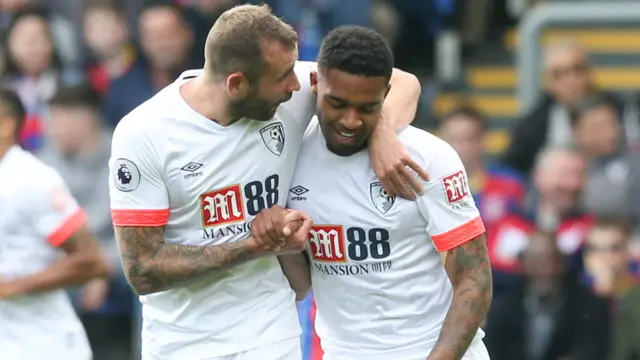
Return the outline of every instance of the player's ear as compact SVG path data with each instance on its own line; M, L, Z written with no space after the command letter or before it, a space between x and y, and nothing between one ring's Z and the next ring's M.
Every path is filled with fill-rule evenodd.
M312 71L310 74L310 83L312 91L314 95L318 95L317 94L318 75L316 71Z
M229 75L226 80L226 88L228 93L231 98L241 98L245 97L249 90L250 85L248 80L244 74L240 72L236 72Z

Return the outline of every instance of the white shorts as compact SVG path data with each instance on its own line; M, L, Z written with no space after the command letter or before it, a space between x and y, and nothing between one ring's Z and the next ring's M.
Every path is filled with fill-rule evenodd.
M265 346L238 353L215 358L209 360L302 360L302 354L300 340L300 336Z

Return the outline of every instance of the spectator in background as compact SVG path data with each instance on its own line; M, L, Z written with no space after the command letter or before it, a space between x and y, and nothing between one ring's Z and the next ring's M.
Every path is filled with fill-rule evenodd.
M318 18L323 31L323 36L336 27L343 25L357 25L371 28L373 26L371 14L372 0L351 0L347 1L333 0L312 0L318 13ZM286 0L275 1L280 4L280 7L286 6L287 2Z
M607 97L600 95L593 95L576 102L572 107L570 114L575 144L588 160L588 168L587 181L584 196L584 204L587 211L599 216L616 216L623 217L630 221L637 221L640 217L640 156L631 153L623 137L622 125L614 104Z
M100 101L96 92L89 85L82 85L60 89L51 100L51 136L53 141L38 154L43 161L58 171L66 182L72 194L88 214L88 225L96 234L110 262L110 279L98 279L87 284L81 289L76 302L94 352L94 360L127 359L131 351L132 327L131 310L133 302L133 296L122 272L111 220L108 190L108 160L110 156L111 133L103 124L100 117Z
M21 143L27 150L34 150L40 148L45 140L46 127L45 120L47 103L58 87L82 81L81 73L61 67L59 58L54 48L49 25L49 20L44 12L37 10L29 10L16 15L8 31L7 48L7 62L3 82L17 92L25 106L28 115L22 130L20 138Z
M631 259L628 240L630 233L626 220L611 218L602 218L592 228L588 236L584 262L586 275L594 293L603 298L616 300L622 297L633 287L637 284L637 277L631 272Z
M570 42L551 44L545 51L544 65L546 77L547 89L533 109L518 121L514 130L511 143L504 156L504 163L508 166L525 174L529 173L534 163L536 156L541 149L547 146L567 145L572 143L572 134L568 107L573 103L594 92L595 87L593 83L591 71L586 54L577 44ZM616 103L615 107L618 112L622 113L622 105Z
M609 316L606 302L591 293L587 287L581 285L576 274L566 270L565 259L557 247L558 242L552 234L535 232L521 256L523 271L523 277L501 298L495 298L488 316L485 328L487 335L485 339L492 360L606 360L609 342Z
M560 250L566 255L574 255L575 266L580 267L581 259L579 251L593 222L592 217L582 212L579 207L582 191L584 187L586 166L584 157L574 149L569 147L554 147L542 151L536 163L532 179L533 187L523 208L513 212L495 224L487 239L494 275L494 290L497 294L510 284L520 269L517 255L525 249L533 232L537 229L556 234Z
M83 15L83 32L85 41L93 56L91 63L88 67L88 78L94 88L102 94L108 89L110 81L124 75L133 65L137 59L137 53L132 43L124 13L113 2L105 0L95 0L87 2Z
M6 33L19 14L33 8L37 5L41 5L46 6L51 32L52 40L60 56L61 64L66 67L72 67L76 66L80 63L81 55L77 46L77 38L74 26L72 22L54 12L50 13L48 6L51 0L46 1L30 0L0 0L0 32Z
M183 9L183 13L186 20L193 32L194 36L193 38L194 46L192 47L193 51L191 55L194 59L204 64L204 54L201 50L205 45L207 36L211 27L222 13L241 1L232 0L174 0L175 4L180 5ZM289 8L296 7L297 1L289 2Z
M443 14L439 9L440 5L453 8L453 0L435 1L394 0L390 2L396 10L400 18L396 39L394 41L394 50L396 66L400 68L407 69L413 73L422 74L428 74L432 71L433 61L435 53L434 48L436 35L444 26L447 21L448 16Z
M483 115L476 109L466 106L462 106L455 109L443 118L441 124L438 135L455 149L463 162L467 173L471 190L488 232L490 232L492 225L503 218L513 207L522 205L525 193L524 185L516 173L496 164L487 164L484 158L484 143L486 128L486 121Z
M182 71L192 68L201 68L202 64L191 59L193 40L193 34L178 7L168 4L156 4L145 8L139 19L140 40L144 57L139 59L124 75L117 79L113 79L105 96L104 105L104 110L107 121L113 126L125 115L134 108L151 97L158 91L173 81Z

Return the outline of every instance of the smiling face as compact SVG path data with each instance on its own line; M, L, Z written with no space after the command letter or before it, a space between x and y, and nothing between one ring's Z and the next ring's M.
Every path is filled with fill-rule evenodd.
M335 69L329 69L318 73L312 73L311 82L314 86L314 91L317 95L317 113L320 125L326 141L328 149L339 156L349 156L366 147L368 138L380 119L382 105L389 88L389 79L385 77L370 77L354 75Z

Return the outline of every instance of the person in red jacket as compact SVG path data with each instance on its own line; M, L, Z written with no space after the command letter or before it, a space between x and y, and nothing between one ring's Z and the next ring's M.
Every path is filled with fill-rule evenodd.
M83 12L83 29L84 41L92 56L87 65L87 77L92 86L98 93L102 94L106 92L112 80L124 75L136 61L138 55L132 44L129 30L123 10L113 4L102 1L89 1Z
M581 211L579 206L586 175L586 163L584 158L577 150L567 147L553 147L542 151L536 162L532 176L533 188L524 206L508 215L493 226L487 237L487 242L494 275L494 288L499 293L504 286L510 285L514 275L520 273L519 256L529 243L532 234L536 229L555 234L559 248L572 262L571 266L581 268L581 250L587 235L594 221L592 216Z

